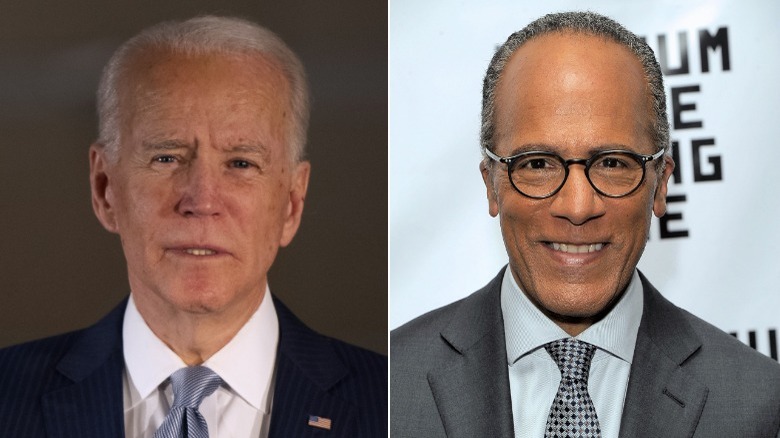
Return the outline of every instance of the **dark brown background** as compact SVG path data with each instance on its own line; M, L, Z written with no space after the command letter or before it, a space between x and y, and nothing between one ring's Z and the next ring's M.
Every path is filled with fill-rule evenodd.
M65 2L0 0L0 255L0 347L87 326L111 309L129 292L119 237L104 231L92 213L88 180L87 148L96 135L95 92L101 68L118 45L143 28L160 21L210 13L241 16L266 26L278 33L302 59L308 71L314 100L308 148L313 171L301 228L291 246L282 250L270 274L270 288L303 320L318 331L384 353L387 343L387 2L302 0L274 1L132 1L76 0Z

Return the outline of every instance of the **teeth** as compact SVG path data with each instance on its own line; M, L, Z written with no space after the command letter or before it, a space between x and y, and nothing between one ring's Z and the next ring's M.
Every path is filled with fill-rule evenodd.
M574 254L581 253L590 253L599 251L603 248L604 244L600 243L596 244L584 245L577 245L561 243L552 243L552 248L557 251L560 251Z
M206 249L187 249L184 251L188 254L198 256L203 256L216 254L216 252L212 250Z

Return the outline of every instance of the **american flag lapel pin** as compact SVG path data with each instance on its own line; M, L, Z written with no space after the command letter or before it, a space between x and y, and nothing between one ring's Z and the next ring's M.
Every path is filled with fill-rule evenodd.
M309 415L308 424L310 426L319 428L327 430L331 430L331 419L323 417L317 416Z

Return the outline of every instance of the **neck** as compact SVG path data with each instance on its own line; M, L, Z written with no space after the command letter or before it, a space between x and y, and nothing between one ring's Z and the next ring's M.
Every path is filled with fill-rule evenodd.
M554 322L565 331L568 335L572 337L576 337L596 322L589 318L578 321L566 321L553 319Z
M154 334L162 341L189 366L199 365L203 363L230 342L259 307L265 295L265 287L263 292L256 297L252 303L214 311L191 311L180 309L156 296L150 297L143 294L133 294L133 298L140 314Z

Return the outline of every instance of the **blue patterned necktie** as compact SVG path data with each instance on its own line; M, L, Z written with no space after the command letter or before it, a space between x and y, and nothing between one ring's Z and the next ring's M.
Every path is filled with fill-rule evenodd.
M588 377L591 361L595 352L595 346L572 338L566 338L546 344L545 348L559 367L561 374L561 382L551 407L546 426L545 438L558 437L582 437L593 438L601 436L599 423L592 400L588 393Z
M155 433L153 438L208 438L208 428L204 418L198 409L203 399L214 392L222 384L222 379L209 368L201 366L193 366L179 369L170 376L174 397L173 404L163 423Z

